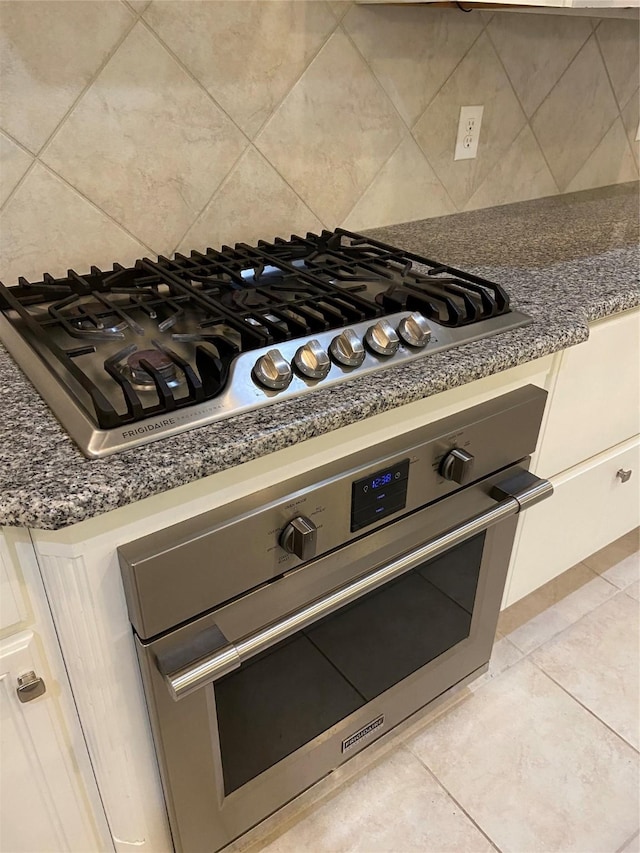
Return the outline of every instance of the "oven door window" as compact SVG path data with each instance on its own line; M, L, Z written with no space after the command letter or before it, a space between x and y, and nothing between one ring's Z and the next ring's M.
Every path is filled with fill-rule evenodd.
M469 636L485 537L483 533L409 572L280 643L216 683L215 692L225 793L229 794Z

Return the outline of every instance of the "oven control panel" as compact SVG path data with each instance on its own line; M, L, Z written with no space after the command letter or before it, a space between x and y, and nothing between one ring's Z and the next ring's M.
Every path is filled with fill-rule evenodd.
M357 531L375 522L404 508L407 501L407 489L410 459L406 458L374 473L352 482L351 523L351 532Z

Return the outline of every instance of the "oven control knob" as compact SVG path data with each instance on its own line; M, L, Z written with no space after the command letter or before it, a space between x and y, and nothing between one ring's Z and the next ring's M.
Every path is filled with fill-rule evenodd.
M331 363L328 355L322 348L319 342L314 339L305 344L296 351L294 358L294 363L297 369L303 376L313 379L324 379L330 371Z
M396 353L399 346L399 339L396 332L388 321L383 319L368 329L365 335L365 340L367 344L374 353L385 356L390 356Z
M440 472L444 479L456 482L462 485L468 481L474 464L474 457L470 454L460 448L454 448L443 458L440 468Z
M360 366L364 360L365 356L365 351L362 343L360 339L354 331L350 329L346 329L332 340L329 348L331 354L336 362L343 366L352 367Z
M420 348L424 347L429 341L431 337L431 330L425 317L418 312L414 312L401 320L398 326L398 334L403 341L411 347Z
M290 521L284 529L280 537L280 545L286 551L295 555L304 561L311 559L316 554L317 536L317 527L310 519L305 516L298 516Z
M261 385L269 389L278 390L286 388L292 380L292 371L289 364L277 349L272 349L258 359L254 366L253 371L254 379Z

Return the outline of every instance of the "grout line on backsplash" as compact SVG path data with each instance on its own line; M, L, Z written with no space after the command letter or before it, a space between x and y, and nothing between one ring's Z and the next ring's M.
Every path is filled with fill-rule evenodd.
M63 183L90 205L113 223L141 246L153 255L160 254L155 249L147 244L138 236L132 232L112 215L97 204L63 176L47 165L45 162L37 160L38 164Z
M610 74L597 33L597 28L594 28L594 32L593 36L607 77L608 82L618 109L618 117L622 124L628 148L634 163L636 162L635 155L632 144L629 138L622 114L629 102L623 107L620 102L611 78ZM609 132L610 127L605 134ZM599 145L602 140L600 140Z
M558 182L554 174L545 152L537 137L533 128L531 120L527 115L519 95L504 64L501 56L491 36L491 34L487 29L487 36L502 69L514 95L525 117L525 123L518 133L516 139L520 136L526 126L528 126L550 174L558 195L561 191ZM491 171L482 183L478 189L490 179L500 164L498 164ZM568 68L576 57L574 56L567 67ZM582 46L586 43L587 38Z
M242 157L252 146L263 158L264 156L254 141L265 126L273 117L285 99L298 83L335 31L338 25L333 28L304 68L294 83L274 108L269 116L254 135L253 139L246 133L220 104L203 84L146 20L141 19L140 22L161 46L197 85L211 101L227 118L246 140L247 144L232 165L228 172L214 189L204 205L193 219L177 241L175 251L191 229L201 218L219 191L230 177ZM324 225L323 221L308 203L286 179L280 173L272 163L265 157L269 164L299 199Z
M262 132L279 110L286 99L291 94L332 37L340 27L340 22L336 21L334 26L329 32L320 45L307 62L301 72L279 101L273 107L270 114L262 123L254 134L251 140L254 144ZM333 14L332 9L328 10Z
M253 146L249 141L235 160L227 173L214 189L203 206L190 223L184 232L178 239L174 247L169 254L171 255L175 254L191 229L198 223L217 195L230 180L239 164Z
M533 126L533 120L536 115L567 73L581 52L592 38L597 42L596 34L592 32L583 43L554 85L533 113L529 119L529 123L533 134L547 164L554 180L559 189L560 194L566 193L566 187L561 187L549 165L543 147L540 143L535 133ZM612 125L610 125L594 147L589 152L573 177L567 182L567 186L584 166L610 129ZM598 50L606 72L606 65L603 60L598 45ZM607 74L607 79L611 89L611 84Z
M413 135L414 130L434 101L468 55L475 46L483 34L486 30L487 24L485 23L478 34L441 84L434 93L424 109L410 125L410 129Z
M600 43L597 33L594 30L594 40L603 65L605 70L606 76L621 118L622 108L620 103L611 78L609 71Z
M121 46L131 33L140 18L128 8L128 10L133 16L130 24L116 42L96 71L75 99L58 124L40 148L36 155L39 160L45 155L47 149L61 130L64 125L71 114L87 92L93 85L107 65L115 55Z
M399 748L408 751L422 766L429 775L436 783L457 806L473 825L498 853L502 853L496 842L492 839L482 827L464 807L461 803L435 774L423 760L405 743Z

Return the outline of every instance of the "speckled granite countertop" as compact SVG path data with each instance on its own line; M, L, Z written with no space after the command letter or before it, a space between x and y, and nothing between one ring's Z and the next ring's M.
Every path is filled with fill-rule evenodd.
M588 322L639 305L640 252L638 236L638 183L634 183L388 227L369 232L373 237L503 283L512 299L512 305L534 316L534 324L347 383L98 460L87 460L68 437L24 375L0 345L0 398L2 402L2 440L0 446L0 524L48 529L61 528L385 411L531 360L588 339Z

